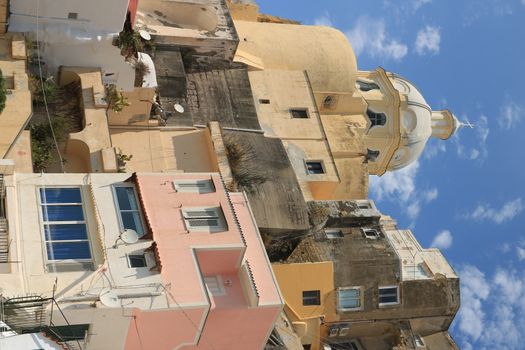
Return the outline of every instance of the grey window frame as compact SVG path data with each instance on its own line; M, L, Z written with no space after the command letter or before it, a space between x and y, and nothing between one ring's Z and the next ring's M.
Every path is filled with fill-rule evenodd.
M378 294L379 307L389 306L398 305L400 304L400 294L399 285L391 285L387 286L380 286L378 289L379 293ZM389 293L386 295L381 296L381 290L386 290L389 289L395 289L396 291L395 295L396 297L396 301L392 302L381 302L381 298L384 297L391 297L395 294Z
M116 208L119 225L121 232L125 231L124 223L121 212L137 212L139 217L140 225L141 225L142 233L137 231L137 234L142 238L147 232L143 212L137 191L135 185L130 183L120 183L112 185L112 190L114 198L115 208ZM123 187L132 188L137 206L137 210L121 210L120 205L117 194L117 187Z
M306 290L302 291L302 300L303 306L317 306L321 305L321 297L320 290ZM315 295L307 295L307 293L311 293L309 294L315 293ZM305 301L309 301L306 304ZM312 303L311 299L312 300L314 301Z

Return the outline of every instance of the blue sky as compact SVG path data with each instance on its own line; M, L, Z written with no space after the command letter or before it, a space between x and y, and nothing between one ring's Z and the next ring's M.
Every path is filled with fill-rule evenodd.
M525 0L335 0L319 1L289 0L285 1L259 0L262 12L298 20L305 24L321 24L335 26L348 36L358 56L358 68L366 70L379 66L402 75L414 82L434 109L448 108L461 120L467 120L476 125L475 129L463 129L453 138L446 141L431 140L423 156L413 166L372 181L370 192L381 210L397 219L401 227L411 227L423 246L439 246L460 275L462 282L462 307L450 332L463 350L499 349L525 349L525 248L525 136L525 31Z

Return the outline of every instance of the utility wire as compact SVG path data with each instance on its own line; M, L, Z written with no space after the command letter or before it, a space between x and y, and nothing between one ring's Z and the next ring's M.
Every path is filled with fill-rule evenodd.
M60 160L60 164L62 172L65 173L64 162L61 154L52 123L51 118L49 111L47 99L45 90L44 85L42 67L40 57L40 41L39 34L40 30L39 23L39 10L40 0L37 0L36 19L36 34L37 58L39 70L40 83L47 117L54 142Z

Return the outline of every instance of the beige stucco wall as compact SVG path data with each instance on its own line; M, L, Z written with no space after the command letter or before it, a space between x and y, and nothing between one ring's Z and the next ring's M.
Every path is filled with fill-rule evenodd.
M121 125L150 125L150 114L155 94L155 88L139 88L135 87L132 91L122 92L125 100L129 105L122 108L122 111L117 112L110 108L107 112L108 118L108 122L110 126ZM159 123L154 123L155 125Z
M113 145L124 154L134 156L126 165L126 170L130 172L163 172L170 171L199 172L211 172L218 171L218 165L208 129L195 130L191 128L187 130L179 130L167 128L134 128L112 127L110 131Z

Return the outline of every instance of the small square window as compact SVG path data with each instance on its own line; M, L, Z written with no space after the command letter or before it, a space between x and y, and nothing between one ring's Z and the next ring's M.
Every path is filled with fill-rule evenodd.
M207 208L186 208L182 210L183 215L186 225L188 231L197 232L215 232L226 231L228 228L222 209L219 207L211 207Z
M364 235L367 239L377 239L380 237L378 231L374 229L362 229L362 231Z
M329 330L329 337L334 337L338 336L339 331L339 327L335 326L337 327L331 327Z
M270 104L270 100L268 99L259 99L259 103L262 104Z
M399 290L398 286L386 286L384 287L379 287L379 306L392 305L399 304Z
M215 187L212 180L177 180L173 182L175 188L177 192L184 192L197 193L202 194L216 192Z
M417 348L424 348L425 346L424 340L423 339L420 335L416 334L415 336L414 334L414 341Z
M324 174L325 172L322 162L318 161L307 161L305 162L306 164L307 174L311 175L314 174Z
M78 19L78 13L71 12L69 13L68 14L68 19L74 19L74 20Z
M361 201L357 203L359 209L363 210L366 209L371 209L371 206L369 202L365 201Z
M297 118L304 119L309 118L308 109L302 108L292 108L294 109L290 109L290 111L292 118Z
M339 288L338 293L338 309L341 311L347 311L360 310L362 305L362 293L360 287L348 287L344 288Z
M326 231L325 229L325 234L328 239L335 239L344 237L344 236L341 230L333 229L327 229Z
M313 290L311 291L303 291L303 305L307 306L310 305L320 305L320 290Z
M132 268L136 268L147 267L146 259L144 254L135 254L131 255L128 255L129 266Z

